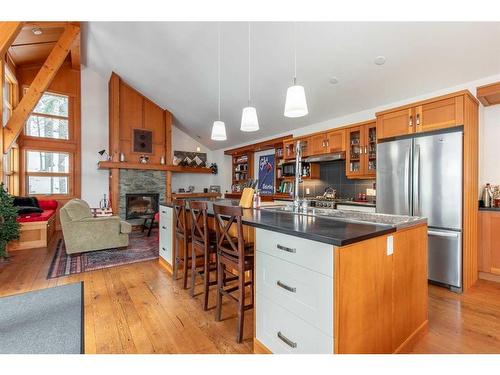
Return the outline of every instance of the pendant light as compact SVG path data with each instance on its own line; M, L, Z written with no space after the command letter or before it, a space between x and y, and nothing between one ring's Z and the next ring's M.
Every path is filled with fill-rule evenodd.
M284 114L285 117L292 117L290 118L302 117L308 114L308 111L304 87L296 83L297 60L296 55L296 25L294 22L294 71L293 86L290 86L287 90L286 100Z
M221 35L220 22L218 28L218 120L213 123L211 135L211 139L217 141L223 141L227 140L226 131L224 122L220 120L221 106Z
M259 126L257 114L255 107L250 106L251 81L250 77L251 77L250 73L251 69L250 60L251 62L250 45L251 45L250 40L250 21L248 24L248 107L243 108L241 122L240 130L244 132L251 132L259 130Z

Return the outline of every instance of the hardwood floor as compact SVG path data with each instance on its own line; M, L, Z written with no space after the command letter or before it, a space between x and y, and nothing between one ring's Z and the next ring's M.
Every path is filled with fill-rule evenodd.
M80 281L85 281L85 343L86 353L252 353L253 320L252 311L246 313L244 343L236 344L236 306L228 302L223 306L223 322L215 322L213 308L207 312L202 311L200 295L192 300L187 291L182 289L180 281L175 282L155 260L47 280L46 278L55 248L54 241L49 249L22 250L11 253L12 257L8 263L0 263L0 296L8 295ZM429 332L414 348L414 353L500 353L500 283L480 280L466 295L457 295L439 287L430 286L429 305Z

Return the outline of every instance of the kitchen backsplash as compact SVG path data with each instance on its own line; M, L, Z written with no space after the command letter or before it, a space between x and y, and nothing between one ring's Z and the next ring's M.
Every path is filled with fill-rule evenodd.
M337 191L337 196L343 198L354 198L359 193L366 193L367 188L372 189L376 179L358 180L347 179L345 172L345 160L337 160L339 161L324 162L320 164L320 180L305 180L301 184L300 196L313 196L322 195L327 187L330 186ZM307 188L309 188L309 194L305 194Z

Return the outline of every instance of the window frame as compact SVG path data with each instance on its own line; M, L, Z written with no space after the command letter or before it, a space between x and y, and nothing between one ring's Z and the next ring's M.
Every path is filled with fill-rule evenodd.
M51 115L32 111L28 117L23 127L22 134L25 139L38 140L47 141L66 142L70 143L74 142L74 138L73 113L72 109L73 105L73 100L71 96L67 94L58 92L51 90L47 90L42 94L47 94L66 97L68 100L68 115L67 117L56 115ZM31 116L36 116L48 118L52 118L62 120L67 120L68 124L68 139L55 138L47 137L40 137L26 134L26 128L28 121ZM26 86L22 88L25 95L29 87Z
M73 188L74 186L74 152L63 150L55 150L50 148L36 147L27 147L23 148L23 152L24 180L24 187L27 195L46 197L66 197L73 196L74 192ZM29 151L34 152L40 152L63 153L68 155L68 172L29 172L27 166L28 160L27 155ZM54 177L68 177L68 192L64 194L56 194L30 193L29 186L29 176Z

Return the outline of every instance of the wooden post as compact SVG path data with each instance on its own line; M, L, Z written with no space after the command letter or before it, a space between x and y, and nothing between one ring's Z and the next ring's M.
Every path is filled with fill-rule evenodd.
M172 115L169 111L165 111L165 124L166 128L165 135L166 164L167 165L173 165L173 161L172 138ZM166 173L166 198L167 202L172 202L172 185L171 187L173 172L168 170Z
M4 73L4 66L3 53L0 59L0 183L5 182L4 177L4 171L6 167L4 165L3 140L3 97Z
M72 24L68 24L65 30L50 53L45 62L36 76L28 90L18 105L13 112L12 116L4 129L3 152L7 153L21 132L24 124L33 109L36 105L46 89L51 83L65 59L75 39L80 34L80 27Z

